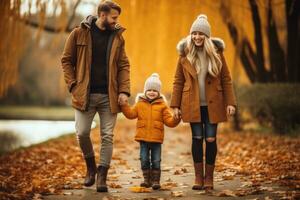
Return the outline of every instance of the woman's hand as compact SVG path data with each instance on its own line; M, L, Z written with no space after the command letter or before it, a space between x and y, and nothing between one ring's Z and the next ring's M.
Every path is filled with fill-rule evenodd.
M236 108L234 106L230 105L228 105L226 111L228 116L229 115L231 116L235 114L236 110Z
M178 108L173 108L174 118L176 119L180 119L181 113L180 109Z

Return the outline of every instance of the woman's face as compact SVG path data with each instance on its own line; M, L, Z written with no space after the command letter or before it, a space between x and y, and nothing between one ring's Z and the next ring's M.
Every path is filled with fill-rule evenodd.
M155 99L159 96L159 92L155 90L147 90L145 94L147 98L151 100Z
M192 32L191 36L192 40L197 47L203 47L204 42L205 38L205 36L202 32L196 31L194 32Z

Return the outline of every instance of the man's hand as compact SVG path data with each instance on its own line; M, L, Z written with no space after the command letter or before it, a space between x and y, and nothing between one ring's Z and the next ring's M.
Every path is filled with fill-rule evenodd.
M180 119L181 115L181 112L179 108L173 108L174 118L176 119Z
M118 99L118 103L120 106L125 105L128 103L128 96L126 94L122 93L120 93Z

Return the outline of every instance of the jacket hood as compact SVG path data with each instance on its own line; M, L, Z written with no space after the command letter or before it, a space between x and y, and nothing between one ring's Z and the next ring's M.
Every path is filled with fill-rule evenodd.
M92 24L93 20L95 20L99 17L93 15L89 15L84 19L83 19L81 23L80 22L80 26L83 28L87 28L90 29ZM125 30L120 24L116 24L115 29L116 30Z
M190 36L188 36L184 38L178 42L177 47L176 47L179 54L180 55L184 56L186 53L187 43L190 38ZM214 37L212 37L210 38L215 46L218 50L219 51L223 51L225 48L225 42L220 38Z
M141 100L145 100L148 101L148 100L145 95L144 93L138 93L135 99L135 101L136 103ZM156 101L160 100L166 102L167 102L166 97L162 94L159 95L161 96L153 101Z

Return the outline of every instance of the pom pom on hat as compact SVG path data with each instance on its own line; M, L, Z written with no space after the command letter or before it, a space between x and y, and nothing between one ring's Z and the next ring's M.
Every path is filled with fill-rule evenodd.
M197 18L197 19L201 19L202 18L206 20L208 19L206 15L204 14L200 14Z
M152 73L151 76L153 77L155 77L159 78L160 77L158 73Z

